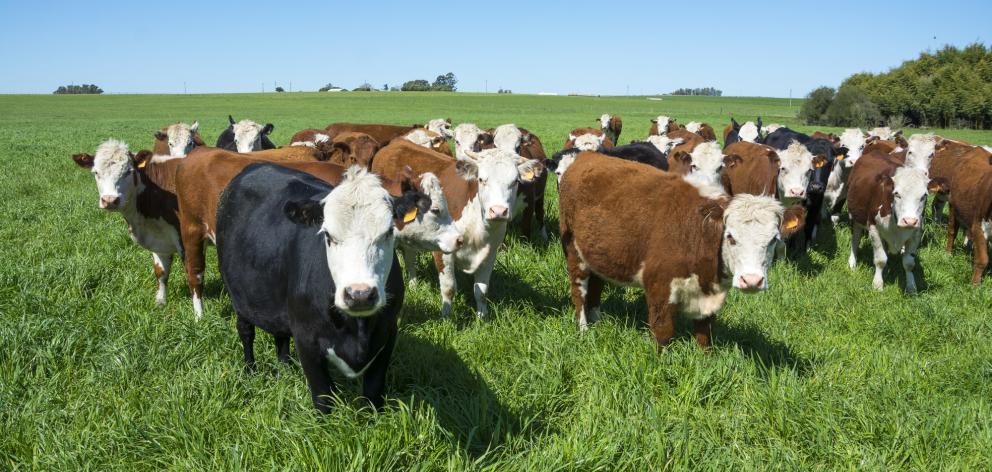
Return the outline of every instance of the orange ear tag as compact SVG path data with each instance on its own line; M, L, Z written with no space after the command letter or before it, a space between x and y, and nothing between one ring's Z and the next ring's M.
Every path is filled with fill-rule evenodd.
M836 158L834 159L839 160L844 160L846 156L843 154L841 154L834 157Z
M791 219L785 223L784 228L786 229L790 229L790 230L795 228L798 227L799 223L798 219Z
M418 213L418 208L414 207L405 214L403 218L403 222L405 223L409 223L413 221L416 217Z
M142 169L147 165L148 161L148 159L145 159L140 162L137 167L140 169Z
M523 174L523 178L525 181L529 181L535 178L535 174L533 170L528 170Z
M824 167L824 166L826 162L824 161L820 161L815 164L815 168L820 168Z

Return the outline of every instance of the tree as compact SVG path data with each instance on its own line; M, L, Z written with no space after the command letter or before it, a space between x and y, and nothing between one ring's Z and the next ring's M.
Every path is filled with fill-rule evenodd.
M451 72L446 74L437 76L434 82L431 86L431 90L438 91L448 91L453 92L457 90L457 77Z
M275 92L285 92L285 91L282 86L278 86L275 88Z
M382 87L382 91L388 91L389 89L388 83L384 83Z
M364 91L368 92L373 90L373 86L367 82L353 89L353 91Z
M869 127L876 126L882 121L883 117L878 108L863 90L857 87L851 86L842 86L837 92L835 97L828 107L825 113L826 120L824 124L834 126L860 126Z
M321 87L318 91L322 92L326 92L334 88L338 88L331 83L327 83L325 86Z
M401 88L402 91L427 91L431 90L431 84L426 80L418 79L416 80L411 80L404 83Z
M94 84L84 84L82 85L76 85L60 86L52 94L101 94L105 92L101 88Z
M833 101L835 95L835 91L832 87L822 86L809 93L799 111L798 116L804 123L811 125L825 125L827 120L826 115L827 110Z

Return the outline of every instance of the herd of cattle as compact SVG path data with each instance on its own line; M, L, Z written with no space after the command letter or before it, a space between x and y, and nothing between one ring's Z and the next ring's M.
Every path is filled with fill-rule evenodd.
M395 250L402 254L409 284L415 284L417 253L432 252L439 279L443 316L450 315L457 271L472 275L477 316L486 317L491 272L509 224L514 221L523 236L546 238L544 199L547 177L553 171L559 185L560 235L579 329L597 320L604 281L644 288L650 328L660 346L673 339L676 312L693 320L696 342L708 347L713 318L731 287L750 292L768 288L768 269L776 257L793 256L815 243L817 228L828 216L835 225L846 202L852 234L849 264L853 270L860 240L866 229L873 247L874 287L881 290L888 253L902 257L907 293L916 291L913 275L928 192L935 193L932 212L939 221L949 201L947 250L952 250L958 226L966 227L974 250L972 283L978 283L988 262L988 239L992 217L992 153L986 148L922 133L905 138L887 128L806 135L781 126L733 120L723 131L722 149L712 126L702 123L678 124L673 117L657 116L646 139L619 146L622 118L603 114L596 127L573 129L560 152L548 159L539 137L511 123L489 130L440 118L415 126L340 123L296 133L288 146L276 147L268 137L274 126L232 119L213 147L204 146L197 124L177 123L155 132L153 149L132 153L126 143L109 139L92 153L79 153L72 160L95 175L101 208L121 213L133 240L153 254L158 304L165 304L172 258L178 253L183 262L196 316L201 317L206 239L217 245L220 274L233 302L247 370L255 369L253 345L256 326L273 335L279 360L289 361L289 342L292 337L317 410L326 411L333 384L328 368L333 366L349 378L363 376L363 394L377 407L382 406L385 374L397 336L397 319L406 287Z

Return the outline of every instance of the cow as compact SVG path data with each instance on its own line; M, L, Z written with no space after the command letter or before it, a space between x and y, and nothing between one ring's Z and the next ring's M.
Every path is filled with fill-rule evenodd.
M775 197L780 166L780 159L775 149L769 146L741 141L732 144L723 149L725 156L723 160L724 164L721 180L722 186L729 195L749 194Z
M141 151L136 155L131 153L127 144L121 141L110 139L97 146L95 154L81 153L73 155L72 160L80 167L90 169L95 179L99 193L98 208L121 214L127 225L129 234L134 242L152 253L154 272L157 284L156 303L160 307L166 304L168 280L174 255L183 255L174 178L175 170L182 157L154 155L149 151Z
M259 162L274 162L264 158L265 152L239 154L215 148L200 148L191 153L177 168L175 176L182 244L185 249L184 265L197 319L202 315L203 275L205 271L205 240L216 242L217 207L221 194L235 176L251 164ZM446 212L440 211L447 205L438 185L433 185L437 178L427 174L416 179L410 174L401 171L392 178L381 177L383 185L392 196L401 196L404 191L415 190L426 194L432 199L429 211L415 214L397 234L397 240L429 249L450 252L454 250L459 236ZM279 165L309 174L331 185L339 184L348 167L334 162L276 161Z
M992 234L992 153L981 147L976 147L958 159L960 162L952 184L949 199L950 203L947 246L949 252L952 248L958 227L964 227L972 243L973 259L973 267L971 283L975 286L979 284L989 261L989 239Z
M617 115L603 114L598 120L603 134L614 143L619 143L619 139L622 129L622 118Z
M440 134L425 128L416 128L405 134L403 138L420 146L454 157L446 139Z
M935 153L929 168L931 178L940 182L940 187L935 194L932 203L932 210L935 220L942 221L943 210L948 200L948 194L953 186L964 159L975 155L972 151L977 147L964 142L945 139L935 147ZM953 248L953 239L948 247L948 252Z
M532 181L524 181L520 183L517 193L518 202L514 207L520 211L519 225L522 236L528 239L532 237L533 226L535 222L542 241L548 241L548 236L545 220L545 210L544 197L547 180L547 172L538 172ZM506 152L518 155L525 159L536 161L543 168L547 157L542 143L538 136L525 129L512 124L504 124L492 131L493 141L492 146ZM481 149L487 149L488 145L482 144Z
M661 115L651 120L652 125L649 130L649 135L667 135L668 133L680 129L675 118L663 115Z
M194 147L206 145L198 133L199 124L197 120L191 125L184 123L177 123L170 125L155 132L152 151L154 155L159 155L183 157L187 155Z
M717 139L714 130L710 124L695 121L691 121L680 128L698 135L706 141L716 141Z
M670 166L674 166L676 161L684 165L688 162L689 170L685 177L691 181L703 183L712 186L720 186L724 162L724 155L718 143L714 142L703 142L695 147L691 152L680 151L678 145L672 152L669 161Z
M856 128L845 129L838 139L840 147L847 152L836 154L836 162L830 175L825 189L823 210L824 216L829 216L833 224L837 224L843 206L846 201L849 187L847 183L851 170L863 154L868 143L866 134L860 129Z
M868 134L869 137L877 137L885 141L893 141L898 137L902 135L902 130L897 131L893 131L891 128L886 126L887 127L877 127L869 131Z
M455 127L453 132L455 144L455 156L459 159L467 159L465 151L471 151L478 152L482 150L495 147L493 133L480 129L477 125L470 123L462 123Z
M477 317L482 318L488 315L487 294L497 251L505 235L508 221L513 213L518 185L534 181L544 168L541 163L498 148L478 152L466 151L466 159L453 160L446 156L402 140L398 140L381 150L373 162L372 170L381 175L390 175L407 166L412 167L415 176L429 171L438 177L452 217L462 239L462 245L452 254L434 253L435 264L438 270L442 301L442 316L449 317L456 287L455 274L457 270L474 275L474 290Z
M319 160L327 160L344 166L357 165L368 169L375 154L381 147L375 139L365 133L349 132L338 133L332 140L325 130L311 129L306 129L298 132L292 137L290 146L305 146L317 149L324 156Z
M780 169L777 181L777 195L785 204L800 203L806 210L806 220L804 224L804 235L791 238L788 243L793 255L803 251L813 242L821 217L825 191L835 157L832 143L821 139L813 140L810 136L782 127L766 137L765 143L777 151L780 159Z
M649 136L649 141L637 142L611 148L600 148L595 151L598 153L634 162L638 162L665 171L669 171L671 167L668 158L671 148L680 143L680 139L671 139L666 136L656 136ZM573 148L560 151L544 164L547 168L556 174L559 186L565 171L574 161L576 156L585 150L577 148ZM671 169L681 175L686 175L689 171L689 166L685 165L677 169ZM653 137L655 142L651 142Z
M876 149L863 155L854 166L849 177L847 203L852 230L849 266L854 271L857 262L856 255L863 232L867 229L873 248L873 260L875 268L873 286L877 291L883 288L883 273L887 260L887 254L902 254L902 262L906 279L906 293L914 294L917 289L913 273L922 233L922 218L930 181L926 170L904 165L881 150Z
M904 147L906 151L905 160L905 166L914 167L925 170L929 170L931 162L934 158L937 147L942 145L943 138L930 133L926 134L914 134L900 147Z
M674 337L676 312L680 311L694 322L695 339L700 346L709 346L713 315L723 306L728 285L749 292L768 288L768 272L775 243L801 225L801 208L784 209L773 197L740 195L729 198L717 187L697 187L675 175L634 163L591 152L581 152L564 177L560 190L561 240L566 259L572 302L575 307L578 327L581 331L598 319L601 295L605 281L642 287L647 298L649 326L659 347L668 344Z
M451 126L452 122L451 118L447 118L443 119L433 119L429 121L425 127L428 130L438 134L445 140L453 139L454 135Z
M763 143L763 138L760 132L762 125L762 120L759 116L756 123L748 121L744 125L740 125L734 118L731 118L731 124L724 128L723 133L725 147L730 144L740 141Z
M309 128L299 131L292 136L290 140L290 146L311 146L323 143L327 143L331 141L331 137L326 130Z
M616 144L602 131L594 128L576 128L569 132L568 138L563 146L563 149L579 148L585 150L594 150L600 147L612 147Z
M237 316L237 330L243 346L246 371L253 371L255 362L253 346L256 326L274 335L279 360L288 361L290 336L294 342L317 411L328 413L334 384L329 371L332 366L349 378L363 377L363 394L378 410L383 404L385 375L397 337L397 319L405 296L402 275L394 253L396 229L401 229L407 212L425 210L429 203L427 196L411 190L400 197L389 196L376 176L356 166L348 170L336 188L306 173L267 163L253 163L236 176L222 195L217 214L217 247L220 272Z
M229 114L229 125L219 136L215 147L243 153L276 148L268 136L274 129L274 125L270 123L265 124L264 126L250 120L245 119L237 122Z
M381 124L361 124L341 122L328 125L325 129L333 139L338 133L347 132L358 132L368 134L384 147L390 143L393 139L399 138L417 128L422 128L434 126L434 131L446 136L446 133L442 130L448 128L440 123L441 121L446 122L450 127L450 119L442 120L431 120L427 126L420 124L416 124L408 126Z
M784 128L784 126L777 123L773 123L768 125L761 127L761 134L767 136L779 129Z

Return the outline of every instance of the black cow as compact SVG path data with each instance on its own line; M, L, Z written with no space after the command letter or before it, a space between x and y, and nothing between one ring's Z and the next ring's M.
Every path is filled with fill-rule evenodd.
M723 147L725 148L729 145L740 141L739 134L742 125L737 122L734 118L731 118L731 124L728 131L725 128L725 134ZM766 137L761 135L762 122L762 118L757 116L756 124L758 132L757 139L753 142L764 145Z
M274 129L274 124L268 123L263 126L250 120L243 120L236 122L230 114L229 116L229 125L220 135L217 140L216 147L236 152L242 153L267 149L275 149L276 147L269 138L268 136Z
M229 183L218 204L216 240L220 270L235 310L247 371L255 369L253 345L256 326L274 335L279 359L287 362L289 337L293 338L317 410L328 412L327 398L334 386L327 368L333 366L350 378L364 374L363 394L377 408L382 406L385 376L397 335L397 317L405 296L402 273L394 253L394 228L420 211L430 210L429 196L409 190L401 197L390 197L374 175L352 167L336 188L308 174L268 163L251 164Z

